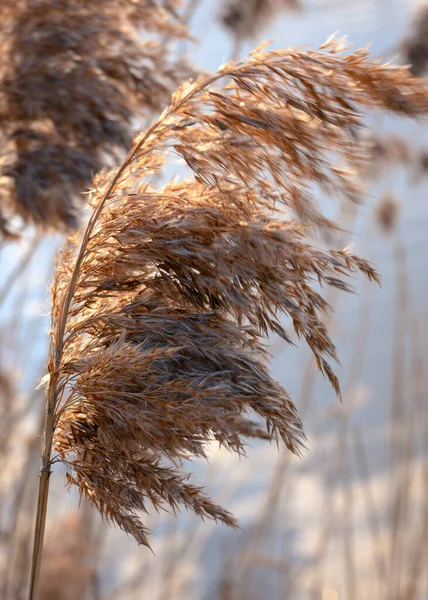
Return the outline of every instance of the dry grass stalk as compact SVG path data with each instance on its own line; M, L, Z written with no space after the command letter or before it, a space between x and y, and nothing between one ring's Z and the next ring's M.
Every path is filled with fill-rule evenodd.
M153 110L160 111L179 82L190 76L188 67L170 62L168 50L161 41L167 34L169 40L187 35L175 16L174 2L161 0L98 0L87 2L80 0L8 0L0 6L0 47L2 51L2 64L0 70L0 136L2 147L0 162L0 233L6 234L15 229L10 220L16 213L24 222L33 221L36 225L73 228L77 225L76 209L79 203L80 193L89 186L93 175L131 145L136 119Z
M20 469L14 485L15 489L11 501L12 510L8 523L5 548L7 548L6 559L2 576L1 596L3 600L22 600L26 597L27 587L23 573L28 572L31 556L31 544L32 522L34 510L34 497L37 492L37 485L39 464L38 449L40 445L40 437L43 433L43 423L39 417L40 423L37 433L28 440L25 445L25 456L24 463ZM11 430L13 435L22 437L22 431L15 427ZM40 403L40 390L32 399ZM9 462L14 459L9 455L4 462ZM39 416L43 416L42 410Z
M6 448L8 437L8 432L11 422L11 416L15 392L12 380L9 374L1 370L0 373L0 457L3 457Z
M323 250L310 245L305 226L335 227L318 210L311 196L314 186L357 201L360 192L353 175L364 162L365 150L355 143L364 108L383 108L412 117L428 113L427 89L404 70L372 63L365 50L342 56L340 43L330 42L319 51L254 51L248 61L226 64L218 73L181 86L157 122L137 139L121 168L98 178L92 200L94 211L82 238L74 237L59 263L53 289L52 333L45 435L30 593L34 599L43 538L50 468L59 459L68 467L68 480L106 516L145 545L148 533L138 515L150 501L156 509L184 506L204 516L235 526L233 517L206 497L202 489L189 484L179 465L184 458L204 455L204 444L213 439L233 451L243 452L246 437L281 439L292 451L299 452L303 438L301 423L288 396L259 360L262 337L273 331L289 340L280 315L288 315L297 334L308 342L320 368L339 393L339 385L328 361L337 357L323 318L329 306L314 286L315 282L349 291L347 277L361 271L374 281L379 278L369 263L345 251ZM178 157L187 164L193 178L158 185L159 175ZM274 211L283 203L296 220L276 219ZM222 78L229 82L221 92L213 85ZM51 457L53 443L58 454Z
M226 0L222 8L220 18L223 25L232 32L237 39L241 40L254 38L269 26L273 19L279 12L287 10L298 11L302 9L301 0Z
M14 288L15 284L21 281L31 263L31 262L34 257L42 239L40 235L36 235L30 243L13 270L9 274L0 288L0 307L5 301L5 300Z

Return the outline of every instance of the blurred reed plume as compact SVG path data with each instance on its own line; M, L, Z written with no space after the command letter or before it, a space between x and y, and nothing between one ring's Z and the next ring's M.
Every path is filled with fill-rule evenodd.
M381 199L378 202L375 208L375 213L376 221L380 228L385 233L390 234L393 230L398 219L400 206L398 199L393 194L389 193L383 195Z
M402 49L406 60L410 65L410 70L413 75L420 77L426 75L428 64L428 4L420 8L415 17L410 31L402 46Z
M0 138L2 146L0 161L0 233L7 234L16 228L12 217L17 214L23 221L56 228L73 228L77 225L76 208L81 194L90 184L94 174L120 156L130 146L138 118L153 110L160 111L179 82L188 77L190 72L183 64L171 62L165 40L186 36L186 28L179 23L171 0L97 0L89 2L81 0L7 0L0 5L0 46L3 54L0 72Z
M2 370L0 370L0 456L3 460L7 447L8 438L7 433L11 426L11 423L13 419L12 411L14 396L15 392L13 382L9 374Z
M287 10L297 11L303 9L300 0L225 0L221 9L220 20L225 27L232 32L235 37L241 40L253 38L267 28L273 19L279 12Z
M396 134L380 134L374 131L367 137L370 150L370 161L368 161L366 175L371 182L378 181L387 173L393 169L402 168L407 175L410 183L415 184L427 176L428 168L427 150L425 148L416 146L403 136Z
M84 600L87 595L95 573L94 552L96 543L90 510L84 504L80 511L65 514L56 521L47 536L40 588L40 597L44 600Z
M413 152L409 145L409 142L404 138L396 134L381 136L373 133L371 137L372 148L371 149L371 159L369 167L373 171L372 176L378 176L384 173L384 171L392 166L397 166L399 165L407 167L414 161Z
M357 142L365 108L379 108L414 117L428 113L428 97L424 83L411 78L407 70L371 62L366 50L342 54L343 44L329 40L319 51L281 50L269 52L258 49L245 61L226 64L216 75L201 77L180 87L159 119L136 139L122 167L97 178L91 200L94 210L83 237L74 235L59 262L54 284L45 436L29 598L34 598L43 540L50 468L57 460L66 465L68 481L108 519L146 545L148 532L138 514L151 502L155 509L184 507L234 527L234 517L206 497L204 490L188 483L188 474L180 469L183 459L205 455L205 445L212 440L235 452L243 453L247 437L283 441L290 450L299 452L304 438L301 423L288 394L270 375L264 364L262 338L272 332L292 342L282 318L287 317L298 336L306 340L320 368L339 394L339 384L329 364L337 355L324 320L329 308L317 285L350 291L348 277L362 271L372 281L380 279L369 263L345 250L322 249L311 244L307 226L328 230L335 227L318 209L313 199L314 188L355 201L361 196L355 176L363 168L367 149ZM187 165L191 177L160 183L160 176ZM221 91L216 84L221 78L227 82Z

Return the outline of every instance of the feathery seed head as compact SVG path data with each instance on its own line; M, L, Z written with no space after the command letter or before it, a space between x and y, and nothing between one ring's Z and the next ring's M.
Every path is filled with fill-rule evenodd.
M329 307L321 292L326 285L350 291L349 277L361 272L374 281L380 279L370 264L347 251L316 247L308 236L313 228L329 230L335 226L323 216L312 195L317 188L336 196L358 201L361 192L355 176L364 171L366 150L359 142L365 108L388 109L403 115L418 116L428 113L428 95L424 84L409 77L408 70L371 63L365 50L342 55L334 42L317 52L300 50L264 52L256 50L248 60L224 66L217 75L201 77L180 87L157 122L134 141L133 149L121 168L97 177L92 198L94 212L82 239L75 235L59 263L53 289L52 344L49 366L50 384L56 390L55 441L58 456L68 468L68 480L108 518L146 545L148 533L138 514L151 504L157 509L183 507L234 526L234 517L208 499L203 490L190 484L180 468L182 459L204 455L206 443L214 440L232 451L243 453L247 438L282 440L291 451L299 452L304 440L301 422L287 392L271 377L263 359L262 337L273 332L291 342L288 325L311 347L319 367L339 394L339 384L330 364L337 354L324 320ZM161 175L184 160L189 176L162 184ZM222 77L228 82L222 91L215 84Z

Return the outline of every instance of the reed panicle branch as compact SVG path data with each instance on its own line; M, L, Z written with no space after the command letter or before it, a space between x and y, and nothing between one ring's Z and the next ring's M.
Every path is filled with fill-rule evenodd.
M339 384L330 364L337 354L324 320L329 307L321 292L324 285L350 292L349 278L359 272L378 282L379 276L369 263L347 251L317 247L309 238L310 228L328 231L337 227L321 213L313 197L315 187L336 196L358 201L362 194L355 177L365 169L365 149L358 134L366 109L379 108L415 118L428 113L428 96L424 83L411 78L406 70L371 62L366 49L346 54L340 42L329 42L318 51L284 50L266 52L260 47L245 61L224 65L216 75L201 77L180 87L159 119L137 139L121 168L97 176L91 200L94 210L83 237L73 236L59 260L53 287L52 329L48 368L47 415L37 530L30 599L35 598L36 576L41 556L50 466L59 459L67 468L67 481L98 508L102 515L146 546L148 531L138 516L150 503L156 510L183 506L202 516L236 527L234 516L208 498L203 489L190 484L180 465L186 458L205 456L206 443L214 441L236 453L244 453L246 438L282 440L290 450L298 454L304 442L303 426L286 391L272 378L265 364L264 336L273 332L292 343L287 322L310 347L321 370L340 394ZM174 168L181 177L167 181ZM223 79L226 83L221 91L215 83Z

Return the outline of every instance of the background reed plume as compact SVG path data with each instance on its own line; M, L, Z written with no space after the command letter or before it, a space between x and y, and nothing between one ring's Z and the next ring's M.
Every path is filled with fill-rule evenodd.
M279 12L289 10L293 11L302 10L302 6L300 0L226 0L223 4L220 14L220 21L240 41L253 38L267 28L273 19Z
M291 341L281 318L284 314L314 353L318 366L339 393L339 385L329 363L337 355L323 319L329 307L317 284L349 290L348 276L360 271L375 281L379 276L367 262L348 252L318 248L309 241L307 226L330 228L334 226L316 209L311 193L317 185L327 192L355 200L360 197L354 174L364 165L365 149L356 143L364 109L377 107L412 117L427 114L428 98L424 84L411 78L406 69L386 67L369 61L366 50L342 55L340 42L326 44L320 51L255 51L247 61L225 65L218 73L181 86L157 122L136 140L121 168L97 178L92 200L94 211L82 239L75 235L60 261L53 288L52 341L50 354L46 428L32 575L34 581L42 545L50 466L59 459L68 467L68 480L108 518L146 545L148 533L138 514L151 504L157 509L183 507L233 526L234 517L208 499L203 490L190 484L180 466L183 459L204 455L205 445L213 439L233 452L244 452L246 437L282 440L294 453L300 450L303 438L301 423L285 390L272 379L263 362L261 338L272 331ZM185 162L192 176L159 185L159 177ZM221 92L214 84L222 77L229 82ZM276 212L282 206L286 214L278 218ZM58 454L51 457L52 444Z
M151 111L160 111L177 84L189 75L189 69L170 60L163 40L186 36L185 29L178 21L172 1L97 0L89 2L78 0L8 0L0 6L0 46L3 54L0 72L0 137L2 148L0 160L0 232L6 233L12 229L10 219L15 215L38 225L69 228L76 226L76 208L80 193L88 187L94 174L130 146L137 120Z
M413 75L420 77L426 75L428 64L428 5L423 5L418 11L415 16L410 30L402 46L404 55L410 66L410 70Z

